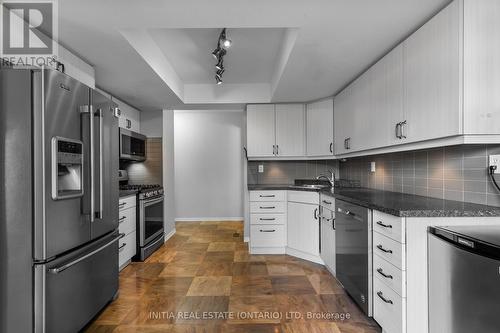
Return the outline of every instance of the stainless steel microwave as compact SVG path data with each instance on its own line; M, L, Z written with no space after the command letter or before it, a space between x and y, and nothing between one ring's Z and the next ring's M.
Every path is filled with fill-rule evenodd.
M121 128L120 129L120 159L125 160L138 161L142 161L146 160L146 138L144 135Z

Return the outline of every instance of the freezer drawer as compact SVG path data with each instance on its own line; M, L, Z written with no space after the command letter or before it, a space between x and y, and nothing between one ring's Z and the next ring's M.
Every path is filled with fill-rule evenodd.
M78 331L84 326L114 297L118 289L118 234L114 233L103 238L83 248L47 263L34 266L35 286L35 333L48 333L52 332L65 333L73 333Z

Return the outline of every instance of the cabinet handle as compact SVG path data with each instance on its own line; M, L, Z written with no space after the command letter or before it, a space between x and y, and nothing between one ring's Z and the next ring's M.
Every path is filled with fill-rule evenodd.
M126 245L126 243L124 243L121 245L120 246L118 249L119 251L123 250L123 249Z
M276 155L276 145L273 145L273 155Z
M386 278L393 279L393 276L392 275L388 275L383 272L382 268L378 268L377 271L379 274Z
M331 205L332 203L332 202L324 200L322 202L326 204Z
M317 217L318 212L318 208L315 208L314 213L314 219L317 220L318 220L318 215Z
M123 223L126 218L126 216L122 216L119 220L119 223Z
M378 297L384 301L384 302L389 304L393 304L393 301L385 298L383 295L384 294L380 291L378 292L377 293Z
M261 221L272 221L276 220L276 218L260 218Z
M270 230L266 230L260 229L260 232L266 232L271 233L269 232L274 232L277 230L274 229Z
M377 221L376 224L381 226L385 228L392 228L392 225L389 225L385 224L381 221Z
M377 248L382 251L386 253L388 253L392 254L393 252L392 250L388 250L384 248L380 243L378 246L377 244Z
M399 131L401 123L400 122L396 124L395 129L395 134L396 138L401 139L400 134L399 136Z
M276 155L279 155L279 145L276 145Z
M273 198L276 196L274 195L259 195L259 197L264 198Z
M273 206L261 206L258 208L263 209L274 209L277 207Z
M333 218L332 221L332 229L335 230L336 230L335 222L335 218Z
M119 206L120 208L126 205L126 202L122 202L124 203L120 203Z
M329 149L331 154L332 152L333 154L333 143L334 142L330 143Z
M407 138L405 133L404 130L405 126L407 123L406 119L405 121L401 122L400 127L400 131L401 135L400 139L405 139Z

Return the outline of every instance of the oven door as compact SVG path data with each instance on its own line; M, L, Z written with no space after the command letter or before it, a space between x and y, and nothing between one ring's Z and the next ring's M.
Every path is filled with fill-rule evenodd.
M138 133L127 130L120 128L120 159L138 161L142 161L146 160L146 137Z
M145 246L153 240L158 236L164 232L164 208L163 206L164 198L163 196L159 198L140 200L140 245L141 247Z

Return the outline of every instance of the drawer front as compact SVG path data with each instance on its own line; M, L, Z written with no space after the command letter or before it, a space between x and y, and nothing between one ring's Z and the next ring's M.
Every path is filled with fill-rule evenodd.
M285 223L285 215L283 214L251 214L250 219L252 225L264 224L273 225L284 225Z
M377 254L373 254L373 275L399 295L406 298L406 284L405 277L406 272L398 268L385 260Z
M288 191L287 198L288 202L294 202L312 204L318 205L319 201L319 195L317 192L297 191Z
M137 208L133 207L132 208L124 209L125 210L120 210L119 217L119 232L126 235L136 230L136 209Z
M250 191L250 201L257 201L255 202L264 201L285 201L286 199L286 192L284 191Z
M119 240L119 268L123 265L134 256L135 256L136 252L136 232L134 231Z
M386 260L395 266L402 270L406 270L405 263L405 244L402 244L377 232L373 232L373 253L378 255Z
M386 333L402 333L406 332L406 299L401 297L379 280L378 277L374 277L373 311L373 318L376 320Z
M119 207L120 211L123 210L133 207L136 207L136 203L137 199L136 195L131 195L133 196L124 197L119 199Z
M270 202L250 202L250 213L285 213L286 209L286 205L285 202L274 202L268 201Z
M335 210L335 202L334 198L331 197L326 195L320 194L320 204L321 206L330 210L333 211Z
M252 225L250 228L250 237L251 247L284 247L286 238L285 227L282 225Z
M374 210L373 213L373 229L378 232L384 235L401 243L405 243L406 239L405 234L405 218L399 217L394 216L387 214Z

